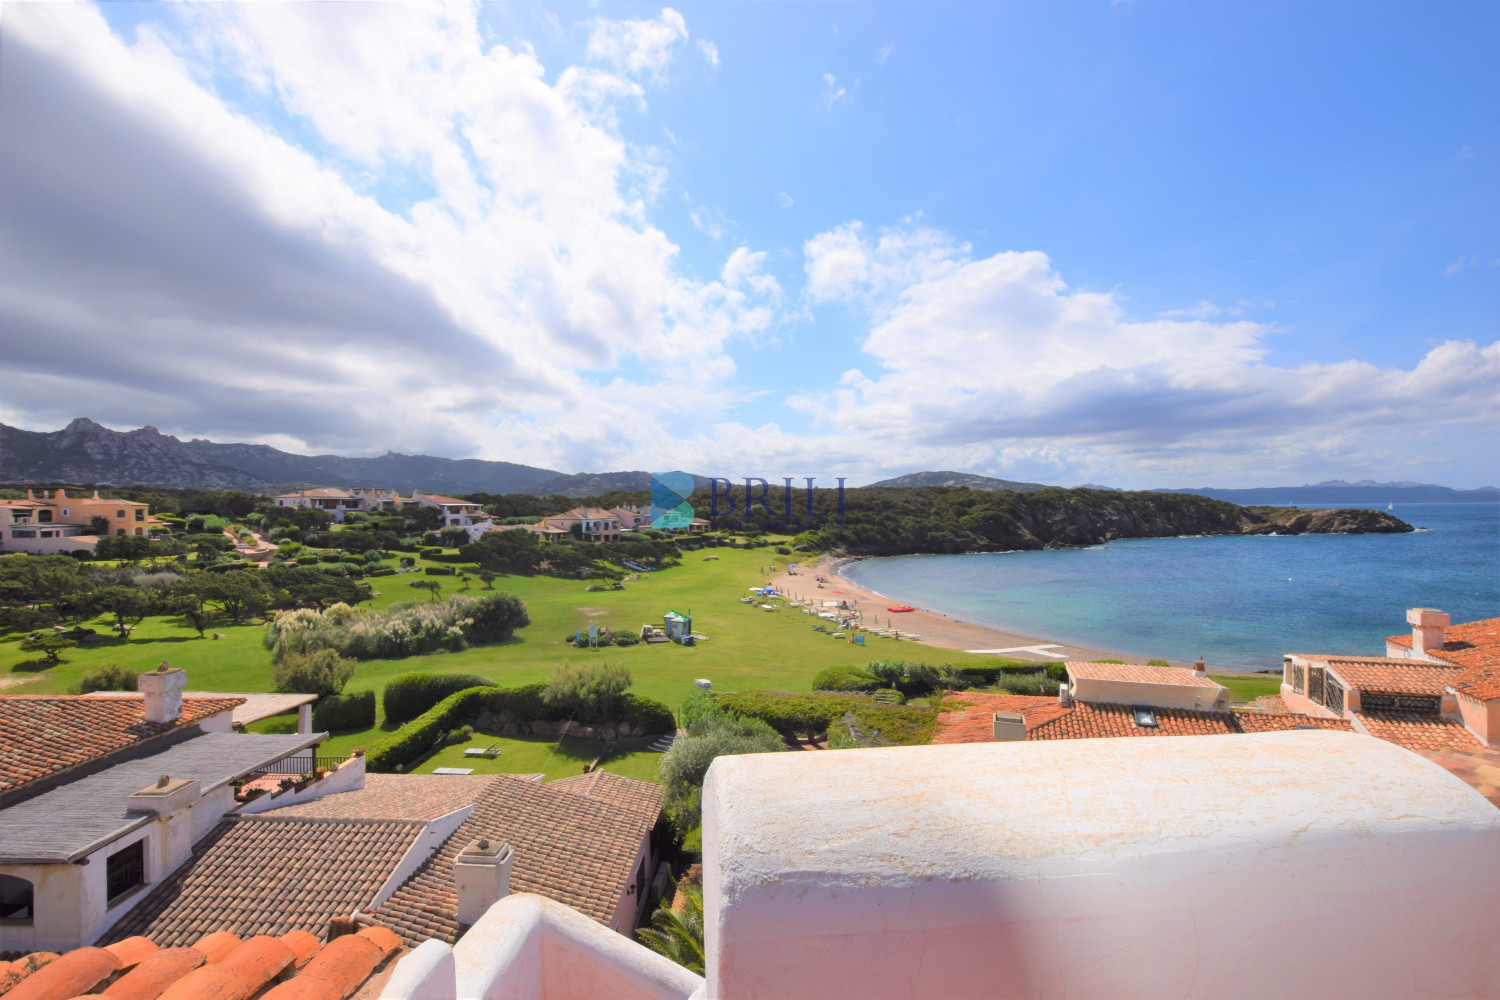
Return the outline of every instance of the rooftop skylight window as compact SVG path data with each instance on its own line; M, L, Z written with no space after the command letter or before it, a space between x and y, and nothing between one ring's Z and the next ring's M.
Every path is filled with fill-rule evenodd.
M1142 707L1136 707L1132 709L1135 723L1138 727L1145 728L1156 728L1158 724L1154 711L1150 708Z

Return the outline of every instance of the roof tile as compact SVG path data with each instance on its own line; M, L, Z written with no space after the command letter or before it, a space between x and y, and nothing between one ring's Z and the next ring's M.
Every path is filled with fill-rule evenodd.
M1492 618L1449 626L1444 631L1444 648L1431 654L1463 668L1464 672L1454 685L1459 692L1482 701L1500 699L1500 618ZM1400 635L1387 637L1385 642L1410 649L1413 643L1411 632Z
M1396 711L1385 712L1363 711L1354 713L1370 735L1415 751L1445 751L1451 749L1475 749L1484 745L1458 721L1434 714Z
M108 697L0 695L0 793L16 790L49 776L127 748L139 742L232 709L244 701L236 698L184 698L181 718L171 723L146 723L143 696Z

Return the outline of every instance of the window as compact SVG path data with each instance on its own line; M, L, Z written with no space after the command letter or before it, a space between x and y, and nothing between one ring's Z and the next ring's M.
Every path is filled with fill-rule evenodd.
M60 511L61 516L69 516L69 508L62 508Z
M1145 728L1156 728L1158 724L1154 711L1150 708L1142 707L1136 707L1132 709L1135 723L1138 727Z
M126 530L122 528L115 531L116 536L122 536L126 535Z
M141 522L145 520L145 508L134 508L134 521Z
M51 523L53 519L51 509L40 509L37 513L37 517L38 523Z
M125 519L126 515L125 510L121 509L116 511L115 519Z
M33 918L33 888L31 882L17 876L0 875L0 922L12 921L30 923Z
M109 856L106 863L107 899L112 904L119 898L145 881L144 864L144 851L145 841L141 840Z
M36 538L36 531L31 529L25 530L21 530L13 529L11 533L11 538Z

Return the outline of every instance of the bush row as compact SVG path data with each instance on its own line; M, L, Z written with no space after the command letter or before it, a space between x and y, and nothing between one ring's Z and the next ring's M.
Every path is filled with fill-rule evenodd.
M483 711L498 715L507 711L518 720L561 721L567 717L565 709L547 705L543 699L545 683L537 682L514 688L477 686L454 692L373 746L367 753L367 766L375 772L391 772L408 766L431 750L443 744L452 730L473 723ZM672 731L675 727L674 715L667 706L655 700L627 693L623 697L623 721L642 729L650 736Z
M362 730L372 728L376 722L375 695L373 689L322 697L314 708L312 720L314 729L318 731L330 732L346 730Z
M921 745L931 741L938 713L935 709L884 703L866 695L833 693L793 694L769 691L750 691L713 695L715 704L737 717L761 719L778 731L788 735L808 734L826 731L850 711L863 729L875 731L892 743L900 745Z
M415 719L452 694L475 687L494 687L494 682L472 674L448 674L425 672L415 672L398 676L388 683L382 692L382 705L386 722L400 724Z

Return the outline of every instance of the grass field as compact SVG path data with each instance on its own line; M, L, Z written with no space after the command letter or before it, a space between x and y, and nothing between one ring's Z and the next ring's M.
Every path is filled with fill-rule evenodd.
M1276 675L1234 674L1210 674L1209 678L1229 688L1231 699L1237 701L1252 701L1257 697L1264 695L1276 695L1280 693L1281 677Z
M695 678L710 678L716 690L777 689L804 693L821 668L891 657L960 664L985 659L959 651L937 650L908 642L871 636L861 648L811 629L814 619L788 610L768 612L737 599L768 576L774 550L717 548L714 561L689 552L680 566L641 576L618 591L586 592L587 582L539 576L496 577L493 588L518 595L526 603L532 624L505 643L404 659L363 661L345 690L382 689L390 678L414 670L475 673L505 687L540 680L565 659L619 662L632 672L634 692L674 706L693 690ZM112 662L143 672L164 660L189 672L188 688L197 691L251 692L272 690L269 651L262 646L263 626L215 627L224 639L200 638L184 622L171 618L149 618L126 640L110 637L102 620L91 624L101 632L101 640L65 652L63 663L50 666L17 649L18 635L0 642L0 689L9 694L63 694L86 671ZM594 623L633 633L645 622L660 626L663 612L692 611L694 630L710 638L690 648L668 643L587 650L565 644L574 631ZM529 741L519 741L496 761L480 761L496 771L542 771L553 777L580 771L582 762L560 750L545 758ZM444 595L464 592L456 578L410 573L371 579L378 596L365 607L429 598L409 584L420 579L444 582ZM386 730L379 723L374 730L333 734L324 752L335 755L377 740ZM652 769L657 755L644 754L611 763L606 769L627 773ZM448 756L462 756L459 748L441 753L419 767L448 766ZM289 717L256 724L260 732L291 728ZM466 593L484 593L477 578Z

